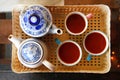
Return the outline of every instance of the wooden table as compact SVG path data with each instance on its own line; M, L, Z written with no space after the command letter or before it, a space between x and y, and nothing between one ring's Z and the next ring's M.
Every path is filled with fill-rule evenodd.
M10 19L5 19L4 15L5 16L3 13L0 13L0 44L9 44L10 43L7 38L9 34L13 33L12 32L12 28L11 30L12 26L12 20ZM119 7L117 6L119 5L115 4L115 1L114 0L110 1L112 0L64 0L64 4L67 5L76 5L89 4L106 4L113 8Z

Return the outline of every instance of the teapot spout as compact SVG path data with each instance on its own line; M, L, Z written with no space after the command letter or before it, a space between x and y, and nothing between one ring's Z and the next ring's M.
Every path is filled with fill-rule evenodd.
M22 39L19 39L12 35L10 35L8 36L8 40L10 40L17 48L18 49L20 44L22 41Z
M55 34L62 35L63 33L62 29L58 28L53 24L49 31L50 34Z

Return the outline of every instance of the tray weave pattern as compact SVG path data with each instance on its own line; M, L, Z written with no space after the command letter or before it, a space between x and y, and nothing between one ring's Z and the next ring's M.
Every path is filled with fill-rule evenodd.
M91 31L95 30L99 30L104 32L106 34L110 42L110 11L108 6L104 5L77 5L73 6L69 5L70 6L46 6L50 11L52 14L53 18L53 22L55 25L63 30L63 34L59 36L60 35L52 34L48 34L43 37L37 39L41 40L47 45L48 49L48 56L47 60L51 62L51 63L55 65L56 69L55 68L55 72L72 72L89 73L107 73L110 69L111 64L110 63L110 45L109 48L106 52L106 53L100 56L93 56L91 61L87 61L86 58L88 54L84 49L82 43L85 35ZM83 54L81 61L76 65L71 67L69 67L65 66L61 64L58 60L56 56L56 50L58 46L53 39L58 38L62 41L71 39L70 40L76 41L82 48ZM82 34L78 36L74 36L69 34L68 33L65 28L64 23L65 18L68 13L72 12L74 11L79 11L84 13L85 14L92 13L94 16L88 20L88 27L87 31L86 31ZM17 73L26 73L43 72L51 72L43 65L40 66L40 67L32 69L24 66L19 62L17 55L17 48L16 48L13 43L12 48L12 62L11 66L13 71ZM14 8L12 14L13 17L12 22L13 22L12 27L12 34L17 37L24 39L31 38L28 36L21 30L19 22L19 18L20 10L22 10L26 5L22 5Z

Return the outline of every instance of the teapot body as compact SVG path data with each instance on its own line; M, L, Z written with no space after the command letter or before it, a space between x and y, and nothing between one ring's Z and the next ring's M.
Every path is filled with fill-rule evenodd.
M57 28L52 28L53 23L52 20L52 16L49 10L45 7L41 5L30 5L32 6L25 7L21 12L19 17L20 21L20 26L23 31L23 32L32 37L41 37L45 35L50 32L50 33L55 34L62 34L62 30L56 27ZM57 30L61 31L61 33L57 33L59 32Z
M35 68L43 64L42 62L47 58L47 52L48 54L47 48L45 44L45 43L42 42L42 41L32 38L27 39L23 40L19 38L14 37L16 36L10 35L8 39L14 44L15 44L15 45L17 48L17 55L20 62L25 66L31 68Z

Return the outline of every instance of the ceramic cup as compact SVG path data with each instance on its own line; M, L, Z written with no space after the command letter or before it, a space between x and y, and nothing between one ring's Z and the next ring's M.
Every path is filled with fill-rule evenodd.
M45 44L41 41L39 41L36 39L32 38L24 40L23 40L20 38L16 38L15 36L11 35L7 38L10 40L10 41L14 43L18 50L17 53L19 61L25 66L31 68L36 68L42 65L42 64L46 66L46 67L52 71L54 71L54 65L50 63L50 62L45 59L47 59L47 55L48 51L47 53L47 48Z
M67 40L63 42L62 42L58 39L56 37L55 41L59 46L58 45L57 52L56 50L58 60L64 65L67 66L73 66L79 63L82 57L82 50L80 46L78 46L80 45L75 42L71 40Z
M83 46L86 52L90 54L88 55L87 59L88 61L91 60L91 56L93 55L94 56L98 56L103 54L107 51L109 43L107 36L102 32L100 31L94 30L96 31L92 31L86 35L83 41Z
M32 37L41 37L47 34L48 33L61 35L63 33L61 29L56 27L53 23L52 19L52 15L49 10L45 7L41 5L32 5L28 6L22 9L20 13L19 19L20 23L20 26L23 32Z
M85 32L88 26L88 19L92 17L93 16L92 13L90 13L86 15L82 14L84 13L78 12L71 12L66 16L65 21L65 27L68 33L72 35L79 35Z

